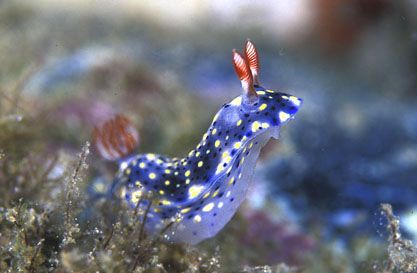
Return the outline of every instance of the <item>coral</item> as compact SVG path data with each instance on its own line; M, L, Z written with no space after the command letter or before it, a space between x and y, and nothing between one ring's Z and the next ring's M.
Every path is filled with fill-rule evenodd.
M73 236L80 231L77 221L77 214L81 213L82 205L80 195L81 195L79 185L80 181L82 181L82 174L88 167L86 160L89 153L90 153L89 149L90 143L86 142L82 149L82 151L79 155L79 160L74 169L67 177L64 181L64 187L62 192L63 196L63 205L62 203L64 214L64 224L65 230L63 236L62 244L61 248L65 248L67 245L75 242Z
M69 165L68 172L61 180L59 199L63 204L57 205L39 202L35 203L21 199L7 203L0 210L0 271L5 272L40 272L54 270L60 272L94 272L98 271L113 272L182 272L186 270L190 272L212 272L220 268L219 257L182 245L174 245L166 243L161 237L148 237L143 230L143 222L138 221L135 212L115 204L105 202L94 204L96 213L88 220L80 216L87 210L86 202L82 201L81 185L85 178L83 174L88 167L86 162L90 144L86 143L83 147L78 159ZM55 203L54 198L48 201Z

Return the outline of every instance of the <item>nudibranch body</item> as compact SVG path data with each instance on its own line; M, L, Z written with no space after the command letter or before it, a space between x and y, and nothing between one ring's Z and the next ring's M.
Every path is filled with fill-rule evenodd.
M215 116L209 128L195 149L183 158L171 158L153 154L139 154L122 161L117 175L112 187L112 193L128 203L130 207L138 209L143 214L150 201L144 197L152 193L152 206L147 213L146 228L149 233L156 233L162 230L169 221L176 220L176 225L167 233L172 240L194 244L216 235L233 216L244 199L248 190L256 162L261 149L271 137L278 138L279 128L296 114L302 102L299 98L283 93L271 91L259 86L258 77L259 64L256 50L252 43L247 41L244 58L234 50L233 55L233 64L242 83L243 93L221 108ZM100 130L96 130L96 144L101 154L109 159L116 159L128 153L137 137L123 117L118 117ZM125 132L116 139L111 140L114 133L105 133L112 129ZM119 123L117 119L124 120L124 125L116 129Z

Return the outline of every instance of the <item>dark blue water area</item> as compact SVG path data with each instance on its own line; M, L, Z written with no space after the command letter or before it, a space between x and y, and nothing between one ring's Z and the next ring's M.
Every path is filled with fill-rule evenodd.
M380 96L375 92L362 92L353 88L351 93L333 94L324 88L321 95L306 95L305 102L296 119L288 125L281 145L291 145L295 151L290 154L278 155L268 162L264 175L269 182L274 197L284 199L298 216L303 227L307 227L319 223L327 233L340 232L346 236L357 235L365 233L379 235L375 223L380 222L381 215L377 212L381 203L390 203L398 215L417 206L417 108L414 103L401 101Z

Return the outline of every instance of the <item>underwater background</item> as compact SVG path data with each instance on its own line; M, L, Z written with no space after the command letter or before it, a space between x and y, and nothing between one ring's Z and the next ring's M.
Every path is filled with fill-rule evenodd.
M417 272L417 1L358 0L202 1L109 1L31 1L0 1L0 272L7 272L384 272ZM256 44L260 55L262 84L270 89L289 93L302 98L304 102L295 119L281 129L280 141L271 140L262 152L247 199L233 218L218 235L195 246L167 243L162 237L156 240L146 237L132 212L111 202L91 202L90 194L111 184L117 165L102 159L91 144L93 127L118 113L128 116L139 130L139 153L150 152L172 156L185 156L199 141L218 109L242 92L231 62L231 50L242 46L248 37Z

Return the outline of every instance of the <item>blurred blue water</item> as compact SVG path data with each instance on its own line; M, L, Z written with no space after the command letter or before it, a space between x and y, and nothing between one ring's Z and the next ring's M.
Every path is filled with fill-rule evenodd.
M391 203L399 214L417 205L417 109L414 104L388 99L369 92L328 96L320 96L320 99L305 100L305 113L300 113L289 129L283 144L290 143L295 147L295 154L282 155L271 163L265 173L276 196L285 198L305 225L320 222L329 230L348 229L354 233L365 232L376 233L372 223L374 214L378 209L380 203Z

